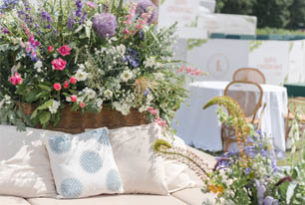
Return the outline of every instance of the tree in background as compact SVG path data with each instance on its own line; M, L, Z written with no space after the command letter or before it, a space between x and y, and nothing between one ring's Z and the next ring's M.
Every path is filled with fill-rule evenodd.
M263 0L256 0L256 3L253 9L255 11L251 14L258 17L258 27L261 28L265 27L282 28L288 28L290 21L290 6L292 5L293 1L294 0L267 0L269 1Z
M292 5L290 7L290 19L289 28L293 29L297 29L302 28L304 29L305 25L305 0L294 0Z
M217 3L216 12L223 13L231 14L235 14L248 15L253 13L253 8L256 2L256 0L217 0Z
M305 26L305 0L217 0L217 5L216 12L221 13L233 14L252 15L258 17L258 27L261 28L267 27L280 28L296 29Z

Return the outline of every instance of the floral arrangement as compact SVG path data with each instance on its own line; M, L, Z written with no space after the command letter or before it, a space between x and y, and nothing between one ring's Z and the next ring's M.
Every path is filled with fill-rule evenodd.
M280 154L276 152L269 139L260 132L254 129L253 125L246 123L243 112L237 103L232 99L228 97L217 97L208 102L204 108L217 104L227 107L229 115L220 106L218 113L221 122L229 125L235 127L235 131L240 134L244 140L240 140L239 151L226 153L219 157L213 169L211 169L201 160L188 151L173 147L167 141L159 140L155 143L154 149L164 157L174 159L186 164L204 181L203 193L215 193L215 201L206 201L202 204L226 204L233 205L237 204L250 205L292 205L305 203L305 151L304 153L305 144L302 145L302 161L295 162L292 155L290 167L281 167L277 166L277 160ZM291 130L292 145L291 152L295 153L296 147L295 141L297 142L300 134L297 119L296 119Z
M192 75L203 75L200 70L184 66L180 67L173 58L174 26L166 29L157 30L155 23L158 15L156 6L148 0L137 3L123 4L123 0L98 0L94 1L78 0L52 0L38 1L31 4L29 0L4 0L0 8L0 90L0 119L2 123L14 124L20 127L25 125L32 126L39 124L46 128L49 124L56 125L61 119L60 110L69 105L75 110L98 112L105 106L109 106L127 116L132 108L136 109L140 112L149 112L152 120L165 127L170 122L179 106L186 96L186 91L183 86L185 73ZM30 117L23 114L20 104L27 103L35 106L35 110Z
M293 164L287 169L277 166L277 159L280 153L276 153L269 139L260 132L255 130L251 124L248 124L247 135L243 131L243 137L246 139L243 148L243 153L246 157L242 157L242 152L232 153L225 153L218 160L213 170L208 174L208 178L205 182L204 192L211 192L217 195L217 202L220 204L224 202L228 204L274 205L279 204L301 204L305 203L305 187L304 178L305 174L304 169L304 159L300 162ZM236 123L243 117L229 115L220 108L218 114L222 123L226 123L231 126L236 126ZM215 98L207 105L222 104L221 100ZM296 128L291 129L295 134L300 135ZM233 107L227 106L229 102L226 102L226 106L229 111ZM236 107L233 109L239 109L241 113L241 108ZM234 101L231 98L231 103Z

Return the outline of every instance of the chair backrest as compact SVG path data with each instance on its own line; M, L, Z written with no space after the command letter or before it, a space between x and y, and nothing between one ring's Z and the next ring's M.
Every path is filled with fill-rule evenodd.
M266 83L266 79L263 73L259 70L255 68L241 68L237 70L234 73L233 77L233 81L248 81L255 82L260 84L264 84Z
M232 98L237 101L244 112L246 117L252 117L252 121L253 123L256 118L256 117L258 110L262 107L263 90L261 86L257 83L249 81L232 81L226 86L225 90L224 95Z

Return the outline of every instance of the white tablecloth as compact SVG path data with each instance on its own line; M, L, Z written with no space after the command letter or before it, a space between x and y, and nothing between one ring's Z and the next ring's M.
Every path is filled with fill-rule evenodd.
M221 81L205 81L203 82L197 82L191 83L189 87L190 93L189 99L183 104L176 114L173 124L173 126L178 131L177 135L183 139L188 144L204 150L215 151L222 151L221 130L221 125L216 114L217 106L213 106L204 111L202 108L208 101L217 96L223 96L225 88L229 82ZM267 103L266 109L263 115L261 131L268 137L272 138L275 147L281 151L285 151L285 124L284 116L287 112L287 106L288 100L286 88L278 86L264 84L266 85L261 85L264 91L263 102Z

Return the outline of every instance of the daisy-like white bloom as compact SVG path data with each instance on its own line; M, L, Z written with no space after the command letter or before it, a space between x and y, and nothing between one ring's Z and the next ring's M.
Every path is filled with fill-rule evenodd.
M82 69L78 69L75 75L75 77L77 80L78 81L85 81L88 77L88 73L86 72Z
M144 62L144 66L147 68L157 68L161 66L161 64L157 62L156 63L156 58L154 57L151 57L147 58Z
M82 91L86 97L90 100L95 98L96 96L96 92L92 89L88 88L84 88L86 89L82 89L84 90Z
M110 90L108 89L106 90L105 90L104 94L107 99L108 99L112 98L113 94L114 93Z
M126 82L133 78L133 74L132 71L128 70L125 70L121 75L120 77L123 82Z
M48 107L49 111L53 114L57 113L58 109L60 105L60 102L55 100L53 100L52 106L50 106Z
M44 66L43 65L41 61L37 61L34 65L34 68L37 70L42 70L40 69Z

